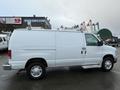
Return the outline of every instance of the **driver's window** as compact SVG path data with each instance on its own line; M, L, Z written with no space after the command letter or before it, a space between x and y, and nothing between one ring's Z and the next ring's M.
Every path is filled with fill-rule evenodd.
M89 46L98 46L98 40L94 35L90 34L85 34L86 41L86 45Z

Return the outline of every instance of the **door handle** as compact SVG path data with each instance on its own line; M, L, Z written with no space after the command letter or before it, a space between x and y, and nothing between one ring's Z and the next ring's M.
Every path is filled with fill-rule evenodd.
M86 51L81 51L81 54L84 54L82 53L86 54L88 52Z
M84 52L85 55L87 53L87 51L82 51L81 52L82 55L83 53Z

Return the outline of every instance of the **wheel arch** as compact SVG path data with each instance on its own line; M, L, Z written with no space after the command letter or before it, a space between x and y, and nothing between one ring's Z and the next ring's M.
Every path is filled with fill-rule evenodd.
M103 59L103 60L108 57L112 58L112 59L114 63L114 56L112 54L108 54L104 56Z
M43 58L32 58L28 60L25 65L25 70L27 68L30 63L37 62L41 63L46 67L48 67L48 65L45 59Z

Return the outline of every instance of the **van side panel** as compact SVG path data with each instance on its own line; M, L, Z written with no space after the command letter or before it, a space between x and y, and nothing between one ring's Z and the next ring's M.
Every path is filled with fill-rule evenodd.
M85 42L83 38L84 36L84 34L83 33L63 32L56 32L56 52L57 50L56 55L56 66L68 66L79 65L83 65L84 63L84 56L85 55L81 54L82 48L83 47L85 46Z
M17 69L16 65L19 64L19 67L18 68L24 68L25 65L28 60L32 58L44 58L48 64L49 67L51 67L55 66L55 55L56 51L55 44L55 32L41 31L36 31L32 30L34 31L14 31L10 39L9 48L11 51L12 49L12 59L8 62L11 64L15 63L13 68Z

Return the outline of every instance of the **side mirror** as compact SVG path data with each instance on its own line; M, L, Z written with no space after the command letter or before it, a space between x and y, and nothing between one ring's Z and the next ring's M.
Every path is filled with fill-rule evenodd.
M98 46L103 46L103 41L98 41Z

